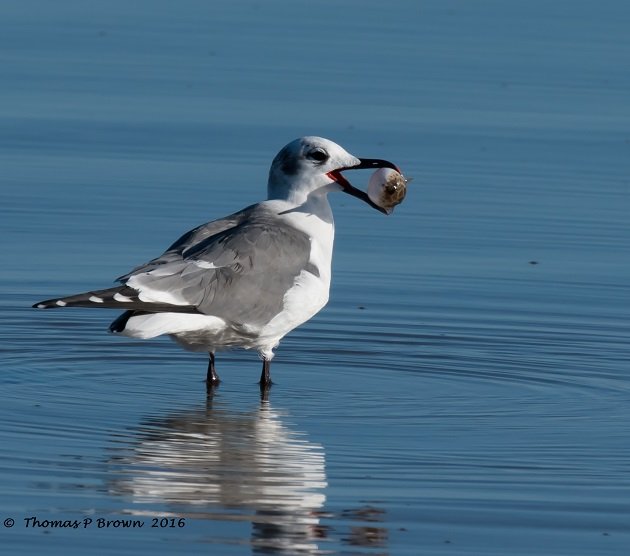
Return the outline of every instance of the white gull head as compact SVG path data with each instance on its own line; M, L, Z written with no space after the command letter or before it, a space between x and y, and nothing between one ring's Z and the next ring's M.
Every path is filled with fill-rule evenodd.
M286 200L297 205L305 203L311 195L324 195L331 191L342 191L359 198L377 210L384 211L370 200L366 193L352 186L340 172L353 169L397 168L393 163L379 159L363 159L355 157L333 141L315 136L307 136L295 140L286 145L274 158L269 174L268 187L268 199Z

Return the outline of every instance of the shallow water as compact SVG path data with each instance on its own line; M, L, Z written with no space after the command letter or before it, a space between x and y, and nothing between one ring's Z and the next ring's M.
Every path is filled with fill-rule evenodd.
M0 280L2 383L0 516L16 520L14 528L2 527L2 545L20 554L110 552L118 554L345 554L596 555L628 553L630 508L630 321L630 181L630 43L626 3L587 4L530 2L520 7L497 2L358 3L184 4L176 10L162 2L63 3L7 2L1 24L3 83L0 93L0 155L3 171L0 205L3 264ZM261 365L253 353L238 351L217 357L223 383L211 399L205 398L203 356L184 352L166 339L138 343L105 333L116 312L81 310L35 312L29 305L43 298L105 286L138 263L155 256L186 229L261 199L269 162L281 145L305 133L331 137L359 156L390 158L414 178L406 201L388 218L338 194L333 199L337 228L332 295L327 309L283 340L273 364L274 384L269 399L260 401L256 384ZM80 521L80 528L25 527L27 518ZM352 175L354 184L366 186L368 175ZM144 527L122 528L122 520L135 520Z

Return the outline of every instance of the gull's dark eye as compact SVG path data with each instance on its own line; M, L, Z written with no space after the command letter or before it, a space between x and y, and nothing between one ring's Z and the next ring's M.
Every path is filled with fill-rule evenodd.
M326 161L329 157L328 153L322 148L315 148L307 154L308 158L309 158L317 162L322 163Z

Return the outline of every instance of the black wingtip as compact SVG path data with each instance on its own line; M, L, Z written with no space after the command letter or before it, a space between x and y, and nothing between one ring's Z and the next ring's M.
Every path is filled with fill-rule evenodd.
M55 301L42 301L32 305L32 308L37 309L46 309L59 306L55 304Z
M114 334L123 332L128 321L132 316L138 312L135 311L126 311L117 318L112 322L109 328L109 331Z

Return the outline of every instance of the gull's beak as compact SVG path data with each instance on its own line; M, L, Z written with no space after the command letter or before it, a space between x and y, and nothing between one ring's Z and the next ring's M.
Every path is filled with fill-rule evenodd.
M334 170L327 174L330 179L338 183L344 192L362 200L377 210L385 214L389 214L387 210L375 204L369 197L367 193L353 186L340 172L345 170L366 169L389 168L401 173L399 169L395 164L388 161L380 159L359 159L359 164Z

